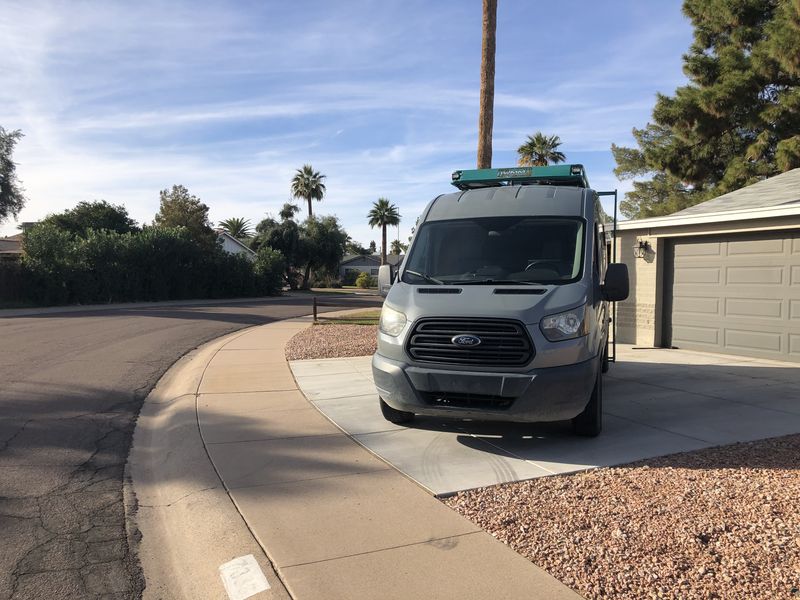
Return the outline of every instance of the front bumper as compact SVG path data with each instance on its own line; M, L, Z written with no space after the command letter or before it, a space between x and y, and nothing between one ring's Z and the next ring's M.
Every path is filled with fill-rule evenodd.
M558 367L534 369L524 373L495 373L449 370L445 368L418 367L386 358L376 353L372 361L373 376L378 393L385 402L395 409L425 415L484 420L526 422L556 421L570 419L582 412L590 398L600 366L600 356L580 363ZM494 398L503 408L455 406L431 399L446 394L456 395L460 398Z

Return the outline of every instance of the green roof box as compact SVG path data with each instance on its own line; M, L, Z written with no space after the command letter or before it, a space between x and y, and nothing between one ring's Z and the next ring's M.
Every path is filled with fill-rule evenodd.
M452 173L452 184L462 190L509 185L545 185L566 186L588 188L589 184L582 164L564 164L560 165L543 166L458 170Z

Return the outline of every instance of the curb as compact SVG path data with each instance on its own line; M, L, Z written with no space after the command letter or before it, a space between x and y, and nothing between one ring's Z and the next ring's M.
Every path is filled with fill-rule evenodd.
M289 600L289 595L264 552L233 503L208 456L199 431L196 408L197 389L207 366L222 346L252 330L248 328L213 340L186 354L165 373L144 401L135 429L132 447L126 466L126 517L132 537L131 546L137 549L146 584L142 598L228 598L218 568L230 560L250 554L254 556L271 587L258 597L273 600Z

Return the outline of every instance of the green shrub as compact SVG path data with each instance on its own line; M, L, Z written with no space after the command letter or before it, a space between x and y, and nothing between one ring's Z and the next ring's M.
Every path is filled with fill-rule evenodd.
M341 280L342 285L352 286L356 284L356 279L361 274L353 270L350 270L345 272L345 273Z
M363 289L372 287L376 287L377 283L375 279L365 272L361 272L356 279L355 284L358 287Z
M253 265L255 276L261 293L267 295L273 295L280 292L284 283L284 272L286 268L286 263L282 253L267 246L261 246L258 251L255 261Z

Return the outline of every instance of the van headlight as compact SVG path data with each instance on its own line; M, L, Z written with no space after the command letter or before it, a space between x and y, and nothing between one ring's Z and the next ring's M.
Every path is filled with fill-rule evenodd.
M559 341L577 338L588 334L588 327L585 316L586 310L584 305L574 309L560 313L544 317L541 321L540 328L545 337L550 341Z
M401 312L384 305L380 315L379 327L380 331L392 337L397 337L403 330L407 322L407 318L405 314Z

